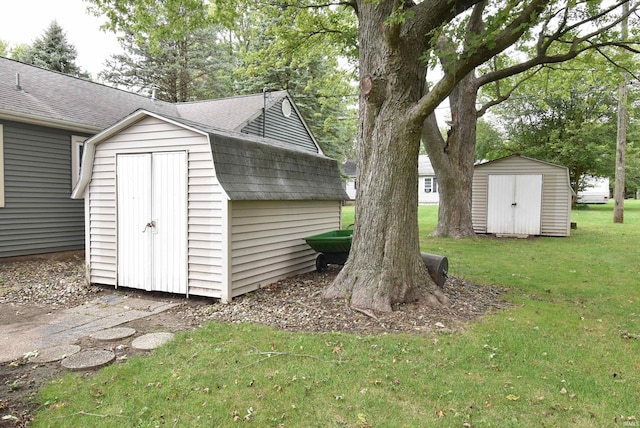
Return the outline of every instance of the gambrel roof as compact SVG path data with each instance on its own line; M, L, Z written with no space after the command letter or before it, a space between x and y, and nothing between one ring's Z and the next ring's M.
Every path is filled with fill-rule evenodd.
M281 141L221 129L184 119L159 114L143 110L139 110L86 141L82 172L76 187L73 191L72 198L81 198L91 178L95 146L146 117L150 116L196 132L206 136L209 140L217 179L231 200L345 200L349 198L344 189L336 161L321 154L298 148Z

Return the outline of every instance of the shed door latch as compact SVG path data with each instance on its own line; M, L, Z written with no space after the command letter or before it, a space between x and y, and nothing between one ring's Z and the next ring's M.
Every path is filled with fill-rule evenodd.
M142 232L144 233L147 229L148 228L154 229L156 227L155 222L155 221L151 220L153 221L148 222Z

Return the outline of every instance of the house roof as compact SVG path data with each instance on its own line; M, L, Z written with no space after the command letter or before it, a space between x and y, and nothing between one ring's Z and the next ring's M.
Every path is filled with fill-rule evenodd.
M270 92L204 101L172 104L83 79L5 58L0 57L0 119L7 119L94 134L108 127L137 110L142 109L163 115L180 118L226 130L239 131L250 122L260 116L264 107L269 108L286 96L291 99L287 91Z
M268 108L273 105L278 101L288 96L288 91L271 92L247 95L203 101L176 104L178 116L195 122L212 126L223 129L239 131L251 121L260 115L264 107Z
M418 172L419 176L430 175L434 175L435 173L429 157L427 156L429 155L419 155L418 160Z
M351 177L355 177L357 174L357 164L356 160L349 159L344 162L341 167L343 173L347 176Z
M428 155L419 155L418 160L418 172L420 176L427 175L434 175L435 173L429 158ZM357 164L356 160L348 160L343 163L341 167L344 174L350 177L355 177L357 174Z
M208 137L210 144L217 178L231 200L345 200L349 198L344 190L336 161L319 154L293 148L280 141L220 129L185 119L167 116L143 110L139 110L86 141L81 175L71 198L81 198L91 178L95 146L128 127L149 116L192 130Z
M143 108L160 113L175 113L175 106L171 104L75 77L0 57L0 118L43 124L49 126L93 133L105 128L135 110Z

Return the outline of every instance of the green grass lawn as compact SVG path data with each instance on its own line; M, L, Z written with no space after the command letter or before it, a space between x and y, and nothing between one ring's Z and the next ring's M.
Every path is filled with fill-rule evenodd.
M415 336L398 334L363 336L335 333L289 333L258 325L229 325L213 323L190 333L178 334L175 340L145 358L137 358L105 368L95 375L70 375L54 382L41 391L42 408L32 426L141 426L233 426L244 422L257 426L316 427L393 427L458 426L491 427L566 426L587 427L640 426L640 333L639 276L640 202L625 202L625 224L613 224L612 204L575 211L571 214L578 227L569 238L498 239L483 237L460 240L429 237L429 232L436 226L437 207L420 206L421 247L424 251L448 256L451 274L479 283L504 286L512 306L469 325L462 333ZM353 223L353 207L344 208L343 224Z

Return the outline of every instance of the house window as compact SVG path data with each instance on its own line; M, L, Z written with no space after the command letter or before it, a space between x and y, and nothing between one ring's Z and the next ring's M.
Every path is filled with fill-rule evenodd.
M4 180L4 159L3 136L3 126L4 125L0 124L0 208L5 207L5 201Z
M425 177L424 189L425 193L438 193L438 187L437 178L433 177L427 177L426 179Z
M75 136L71 136L71 151L72 157L71 162L72 168L71 172L72 182L72 191L74 189L79 178L82 165L82 159L84 148L84 143L87 137Z

